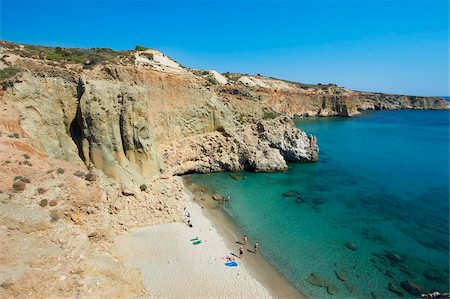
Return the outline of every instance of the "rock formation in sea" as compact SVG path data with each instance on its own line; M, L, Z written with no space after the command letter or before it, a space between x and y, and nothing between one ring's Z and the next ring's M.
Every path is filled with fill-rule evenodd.
M109 295L124 297L140 296L145 292L138 273L126 267L113 254L111 241L117 234L137 227L183 220L184 196L183 187L176 175L198 172L249 170L254 171L275 171L286 169L288 162L312 162L318 159L317 139L295 127L292 116L350 116L369 109L449 109L448 103L441 98L402 96L359 92L332 85L309 85L285 81L258 75L254 76L186 68L159 51L141 48L130 51L115 51L108 49L70 49L23 45L0 41L0 208L0 256L2 267L0 297L105 297Z

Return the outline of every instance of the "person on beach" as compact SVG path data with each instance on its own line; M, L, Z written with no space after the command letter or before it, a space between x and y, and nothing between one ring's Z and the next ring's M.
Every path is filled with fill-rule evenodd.
M259 245L257 241L254 245L254 253L257 254L259 250Z
M243 244L246 245L248 240L248 239L247 235L244 235L243 238Z
M242 258L244 251L244 250L243 246L240 246L239 251L240 258Z

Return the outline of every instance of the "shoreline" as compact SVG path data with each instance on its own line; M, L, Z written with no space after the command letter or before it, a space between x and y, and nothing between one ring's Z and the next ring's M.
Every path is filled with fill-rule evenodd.
M238 253L239 244L244 234L228 213L221 207L221 205L212 199L212 194L206 190L203 192L200 190L205 188L189 181L185 176L181 178L186 193L189 192L188 196L196 204L202 207L202 213L212 224L224 241L228 248L234 249L235 253ZM305 299L309 297L303 294L296 288L277 270L260 254L251 253L247 249L243 257L243 262L248 268L253 277L262 284L265 288L269 290L270 294L273 298L300 298ZM195 199L196 195L204 195L207 199L199 201ZM250 240L249 245L254 245Z
M227 256L231 255L234 251L226 243L223 237L219 234L214 225L204 214L204 209L194 201L187 188L183 185L186 207L186 211L190 213L192 228L183 222L173 222L139 228L130 232L117 236L114 241L114 255L121 259L126 266L139 271L146 292L139 298L273 298L269 290L258 281L250 271L248 266L238 258L236 260L237 266L231 267L225 265Z
M120 235L115 238L113 248L114 255L120 259L128 267L139 271L141 279L146 291L140 298L292 298L307 298L295 288L261 256L245 251L243 258L236 257L237 266L231 267L226 265L228 256L238 255L239 246L236 242L241 236L236 224L231 221L221 209L209 208L215 204L219 205L213 200L207 202L196 200L195 195L188 186L188 182L178 177L183 186L186 202L186 212L190 212L192 227L182 222L176 222L144 227Z

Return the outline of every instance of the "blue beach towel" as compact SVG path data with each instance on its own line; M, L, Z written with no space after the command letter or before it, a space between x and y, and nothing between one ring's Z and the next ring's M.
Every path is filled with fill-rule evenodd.
M239 265L235 262L228 262L224 264L229 267L235 267Z

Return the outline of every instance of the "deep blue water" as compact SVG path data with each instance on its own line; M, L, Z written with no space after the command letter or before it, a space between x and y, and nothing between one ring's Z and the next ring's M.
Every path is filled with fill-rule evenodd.
M252 241L258 241L263 255L304 293L313 297L357 298L371 298L371 292L390 298L398 296L388 290L389 282L407 297L411 296L399 287L402 281L409 280L418 284L427 291L448 291L449 271L449 113L445 111L381 111L369 113L353 118L302 119L298 123L298 127L317 136L320 149L319 162L304 164L289 164L289 171L278 173L240 173L242 179L237 180L228 173L221 173L189 176L194 182L205 185L213 191L233 198L223 207L231 216ZM315 272L339 292L333 296L328 294L326 288L316 286L310 283L309 275ZM345 247L346 242L356 245L356 251ZM389 253L398 255L402 260L396 261ZM345 281L337 279L336 271L344 277ZM289 197L282 194L293 190Z

